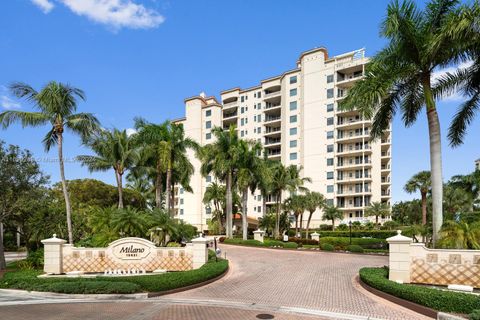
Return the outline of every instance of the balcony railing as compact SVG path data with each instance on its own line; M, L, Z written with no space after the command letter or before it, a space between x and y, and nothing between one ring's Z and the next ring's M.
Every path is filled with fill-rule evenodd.
M273 133L278 132L282 129L279 127L266 127L265 133Z
M370 160L366 160L364 161L356 161L352 163L346 162L342 162L344 163L337 162L337 167L343 167L354 166L371 164L373 162Z
M224 109L236 106L237 104L238 106L238 101L233 101L235 102L230 102L223 105L223 107Z
M279 91L267 92L265 92L264 97L264 99L276 96L281 94L281 90L277 90Z
M265 118L265 122L267 122L279 120L281 119L281 116L266 116Z
M281 103L277 103L273 104L268 103L265 105L265 109L267 110L273 108L280 107L281 105Z
M390 156L390 152L381 152L381 157L389 157Z
M280 149L277 149L273 150L268 150L268 151L267 155L270 156L274 156L279 155L281 154L281 150Z
M224 119L228 118L235 117L238 115L238 112L235 112L231 113L225 113L223 116Z
M281 142L281 138L277 138L279 139L267 139L265 143L265 145L268 145L277 144Z

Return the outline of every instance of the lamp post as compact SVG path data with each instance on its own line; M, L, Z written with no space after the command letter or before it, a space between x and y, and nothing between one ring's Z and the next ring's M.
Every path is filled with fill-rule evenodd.
M350 219L349 224L349 236L350 246L352 243L352 222Z

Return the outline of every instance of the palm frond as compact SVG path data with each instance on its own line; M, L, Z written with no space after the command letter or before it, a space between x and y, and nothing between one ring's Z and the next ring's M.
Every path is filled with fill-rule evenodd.
M456 147L463 143L467 128L475 117L476 113L480 108L480 91L475 94L467 101L460 106L458 111L454 117L451 124L449 128L448 137L451 146Z
M35 127L47 124L51 119L46 115L42 113L38 112L28 112L13 110L8 110L0 113L0 125L5 129L13 123L16 122L21 122L22 127L33 126Z

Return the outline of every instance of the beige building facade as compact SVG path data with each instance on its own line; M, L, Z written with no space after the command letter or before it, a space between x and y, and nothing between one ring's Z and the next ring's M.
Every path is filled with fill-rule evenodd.
M329 204L338 206L344 213L344 219L338 222L360 221L364 222L368 220L364 215L365 208L372 201L390 203L391 169L391 129L379 140L370 141L371 121L364 119L357 111L342 111L337 106L345 96L351 86L363 76L367 60L362 49L329 58L326 48L316 48L302 53L296 63L296 68L285 72L281 75L263 80L257 85L248 89L234 88L220 92L220 100L202 94L185 100L186 117L174 121L184 125L186 135L203 145L213 142L211 129L216 126L226 128L235 124L240 138L261 141L269 158L280 161L286 165L303 166L302 175L311 178L312 182L306 185L310 190L320 192L326 197ZM192 152L190 156L196 170L190 182L194 193L187 193L181 188L176 188L175 206L178 217L203 230L207 229L207 221L211 216L211 209L202 202L203 194L208 184L214 181L215 177L202 177L199 172L200 164ZM247 216L263 217L261 192L249 195ZM316 210L311 223L313 227L330 222L323 221L321 210ZM267 209L276 202L270 195L267 199Z

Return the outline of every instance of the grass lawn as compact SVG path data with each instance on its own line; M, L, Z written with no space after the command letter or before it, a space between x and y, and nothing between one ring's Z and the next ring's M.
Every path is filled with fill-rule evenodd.
M181 272L169 272L164 274L143 276L104 277L90 278L38 278L37 276L43 273L41 270L20 270L15 268L15 264L9 265L8 270L0 281L0 288L21 289L31 291L38 291L77 294L124 294L144 292L160 292L179 288L195 284L217 277L226 271L228 267L228 260L219 259L216 263L215 258L210 256L210 260L203 266L199 269Z

